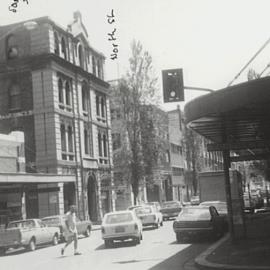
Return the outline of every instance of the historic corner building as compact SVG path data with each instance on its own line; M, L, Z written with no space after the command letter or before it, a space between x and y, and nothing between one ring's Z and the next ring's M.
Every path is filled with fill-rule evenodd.
M76 176L74 183L56 183L58 197L54 200L58 201L58 206L51 210L50 214L61 214L65 212L70 204L77 204L81 217L99 221L104 213L114 208L112 171L110 114L108 94L109 84L104 81L104 55L91 47L88 41L88 34L83 24L80 12L75 12L73 21L65 30L47 17L43 17L28 21L0 27L0 46L0 133L8 134L13 131L19 131L24 132L26 172L38 172L56 174L68 174ZM50 200L42 201L42 207L36 207L30 216L41 217L47 213L43 209L50 209ZM31 195L31 205L39 205L39 184L37 184L36 193ZM46 188L42 193L46 193Z

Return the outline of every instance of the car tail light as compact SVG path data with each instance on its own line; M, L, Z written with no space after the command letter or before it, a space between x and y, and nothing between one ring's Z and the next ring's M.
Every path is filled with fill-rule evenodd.
M101 227L101 231L104 235L105 231L105 229L102 225Z
M136 222L134 225L134 229L137 230L138 230L138 226Z

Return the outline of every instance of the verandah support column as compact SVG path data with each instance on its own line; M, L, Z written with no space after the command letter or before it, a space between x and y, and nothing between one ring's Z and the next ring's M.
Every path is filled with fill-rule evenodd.
M224 150L223 153L223 160L224 178L225 184L226 198L228 211L228 215L229 231L232 239L236 238L235 237L234 233L233 218L232 199L231 193L230 176L230 171L229 173L230 165L230 151L226 150Z

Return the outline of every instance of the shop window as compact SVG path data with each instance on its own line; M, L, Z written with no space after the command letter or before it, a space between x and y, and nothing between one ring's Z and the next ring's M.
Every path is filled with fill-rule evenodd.
M15 36L13 35L9 35L6 40L6 49L7 59L13 59L18 57L18 44Z
M21 109L21 91L20 87L16 84L12 84L9 90L9 109L12 110L17 110Z
M59 40L58 35L55 31L54 34L54 51L56 55L59 55Z

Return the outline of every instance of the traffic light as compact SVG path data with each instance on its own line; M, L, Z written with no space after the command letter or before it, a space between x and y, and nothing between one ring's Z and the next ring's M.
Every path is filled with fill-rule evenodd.
M181 69L170 69L168 70L164 70L162 71L163 89L164 102L175 102L184 101L184 93L183 74L183 70Z

